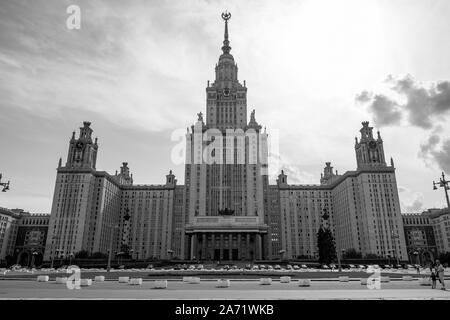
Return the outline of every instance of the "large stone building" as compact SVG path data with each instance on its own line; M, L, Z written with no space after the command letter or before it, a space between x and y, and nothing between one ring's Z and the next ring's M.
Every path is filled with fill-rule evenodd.
M98 146L89 122L84 123L77 138L74 132L69 142L69 150L65 166L59 161L45 254L47 259L54 255L68 255L82 250L107 253L111 244L115 253L126 251L138 259L156 258L160 259L175 258L209 261L271 259L305 256L313 258L317 257L317 232L325 212L329 217L339 251L352 248L364 254L373 254L385 257L390 254L404 260L407 256L393 162L386 164L382 140L379 133L375 138L368 122L363 122L360 139L355 142L357 169L340 175L336 174L328 162L318 185L288 185L288 178L282 171L275 185L268 185L268 134L257 121L254 109L247 120L247 84L239 82L237 65L231 53L228 30L229 14L223 14L225 29L222 51L215 69L215 80L206 86L206 119L199 112L196 122L186 131L186 157L184 185L179 185L171 171L163 185L135 185L126 162L114 176L96 169Z
M422 212L424 213L404 214L402 215L404 227L405 238L409 260L412 263L424 264L430 261L434 261L434 259L438 257L438 251L436 243L434 229L430 217L430 212Z
M48 225L50 218L50 214L32 214L21 209L12 209L0 208L0 262L4 261L9 259L9 263L17 263L23 266L40 265L43 259L45 244L47 237Z

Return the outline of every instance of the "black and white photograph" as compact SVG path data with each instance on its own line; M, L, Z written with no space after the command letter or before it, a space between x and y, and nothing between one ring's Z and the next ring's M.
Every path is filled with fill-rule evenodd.
M423 301L450 300L450 25L450 1L444 0L77 0L0 0L0 301L2 310L15 300L32 300L37 309L44 300L96 301L143 300L163 312L161 319L290 318L281 303L289 301L289 309L300 308L302 301L315 301L316 309L335 301L344 308L345 301Z

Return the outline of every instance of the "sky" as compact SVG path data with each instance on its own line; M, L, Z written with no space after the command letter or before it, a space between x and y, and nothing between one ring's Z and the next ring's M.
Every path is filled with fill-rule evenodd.
M2 0L0 4L0 172L5 180L12 180L8 193L0 193L0 207L22 208L31 212L50 212L59 157L65 164L71 131L79 131L83 121L89 121L100 144L96 168L114 174L124 161L128 162L136 184L163 184L168 170L173 170L179 184L183 184L184 166L173 161L172 153L178 142L170 137L196 122L198 112L205 110L207 80L214 81L214 67L221 53L224 26L219 14L227 9L232 15L229 25L231 51L238 65L240 81L246 80L248 91L248 112L255 108L257 121L268 129L269 137L279 137L280 164L287 174L289 184L319 184L320 174L328 160L339 173L356 169L354 137L358 136L362 121L369 121L381 134L387 159L394 158L402 212L419 212L428 208L445 206L444 190L432 191L432 181L438 179L443 170L450 176L450 131L448 127L450 103L450 40L450 2L445 0L361 0L210 1L206 0L160 1L120 1ZM66 10L71 4L80 7L80 29L68 29L66 22L70 15ZM271 171L270 181L274 184L278 169Z

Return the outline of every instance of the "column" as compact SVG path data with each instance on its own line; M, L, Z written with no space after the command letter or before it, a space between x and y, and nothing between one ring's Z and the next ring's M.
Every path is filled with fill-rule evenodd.
M192 234L188 235L188 236L190 240L190 259L191 261L194 257L194 238Z
M192 244L193 242L193 259L198 259L197 241L197 234L194 233L192 237L193 239Z
M238 255L238 260L241 260L241 233L238 233L237 235L237 239Z
M211 260L214 260L215 244L215 235L213 232L211 235L212 240L211 238L211 248L212 246L211 253L212 251L211 256Z
M230 232L228 236L228 244L229 260L232 260L232 239L233 234Z
M223 242L224 236L222 232L220 235L220 259L222 262L223 258L223 252L224 240Z
M251 259L250 252L250 235L251 234L247 233L246 238L246 257L247 259Z
M260 234L256 234L256 244L257 258L258 260L262 260L262 249L261 236Z
M202 236L202 252L201 259L204 260L205 260L207 256L206 252L207 248L206 243L206 233L203 233Z

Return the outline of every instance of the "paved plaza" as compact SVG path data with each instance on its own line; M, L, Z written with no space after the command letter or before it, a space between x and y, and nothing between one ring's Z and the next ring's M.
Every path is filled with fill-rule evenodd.
M217 280L202 280L200 284L188 284L176 279L168 281L168 289L153 289L154 281L149 279L139 286L134 286L116 281L95 282L89 287L70 290L63 284L58 284L54 281L44 282L39 282L31 280L0 280L0 299L164 299L296 299L440 299L450 299L450 290L446 291L441 290L438 282L438 289L433 290L428 286L421 286L417 280L409 281L393 281L381 284L381 289L369 289L358 281L342 282L331 280L311 281L311 287L299 287L297 280L290 283L281 283L274 278L271 285L260 285L258 281L250 280L231 280L230 288L217 288ZM446 280L446 286L450 286L450 281Z

